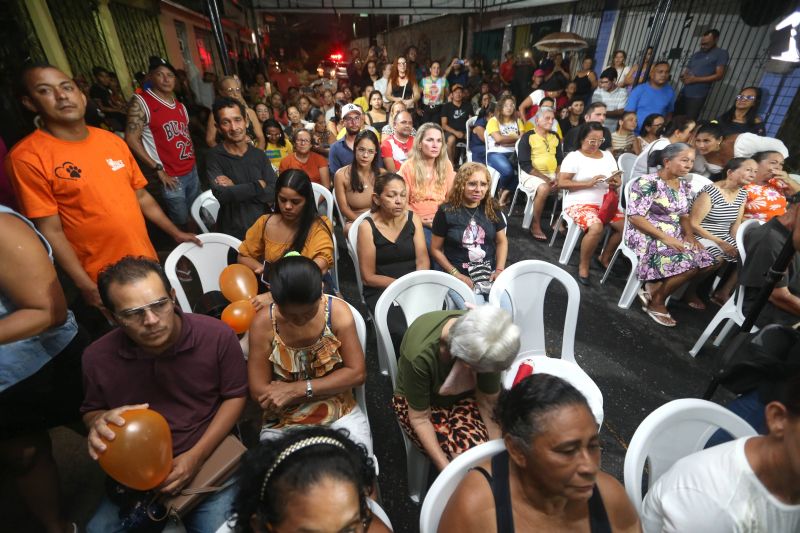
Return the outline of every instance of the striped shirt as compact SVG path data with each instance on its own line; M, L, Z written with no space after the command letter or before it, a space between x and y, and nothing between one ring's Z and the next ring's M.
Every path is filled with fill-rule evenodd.
M701 223L701 227L716 237L727 242L735 247L736 242L731 232L732 227L737 221L740 209L747 199L747 193L743 187L739 189L736 196L732 202L728 201L717 186L711 184L706 186L700 191L708 194L711 205L711 208ZM708 239L700 239L702 243L715 259L720 259L725 255L719 247Z

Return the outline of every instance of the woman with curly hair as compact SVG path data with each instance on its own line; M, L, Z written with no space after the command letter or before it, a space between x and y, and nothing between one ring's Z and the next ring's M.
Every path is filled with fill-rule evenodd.
M231 519L228 531L251 533L266 531L278 533L300 531L328 531L382 533L391 531L382 521L374 516L372 510L378 507L369 497L376 478L374 466L363 447L355 444L343 432L319 427L296 430L271 443L262 445L248 452L239 468L240 484L239 492L233 506L234 515Z
M440 205L434 218L431 254L436 262L447 272L464 282L478 295L487 299L491 284L505 267L508 249L508 243L505 232L506 224L495 201L490 194L491 179L487 167L479 163L471 162L462 166L456 175L446 203Z

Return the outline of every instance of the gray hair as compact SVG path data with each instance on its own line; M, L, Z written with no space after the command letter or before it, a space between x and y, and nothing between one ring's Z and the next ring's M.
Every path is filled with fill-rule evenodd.
M671 160L687 149L694 150L693 147L685 143L678 142L670 144L660 150L656 150L649 154L648 159L648 166L662 168L664 161Z
M520 347L520 329L512 321L510 314L501 308L491 305L483 305L469 311L457 319L451 328L448 335L448 348L451 356L463 361L478 372L499 372L507 369L518 354Z
M533 118L533 123L537 125L539 121L545 113L551 113L555 115L555 110L553 107L545 106L539 108Z

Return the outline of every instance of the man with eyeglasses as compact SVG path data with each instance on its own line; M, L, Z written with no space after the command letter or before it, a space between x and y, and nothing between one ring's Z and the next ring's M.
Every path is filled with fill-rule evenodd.
M258 218L266 212L268 205L274 197L275 173L264 151L257 148L249 142L247 134L248 120L244 105L240 102L231 98L220 98L215 101L212 111L216 126L224 141L210 150L207 155L207 178L214 196L220 203L220 209L216 220L217 230L243 240L246 232Z
M374 130L371 126L364 125L363 116L363 111L361 107L351 103L342 106L341 111L342 120L345 127L345 132L343 137L330 146L328 161L329 170L331 176L335 176L336 171L343 167L352 163L354 158L353 148L356 135L364 128L371 129L377 136L378 132ZM382 161L379 161L379 165L382 165Z
M699 116L713 83L723 79L729 60L729 53L724 49L717 47L720 33L717 29L710 29L703 34L700 41L700 50L692 55L682 72L680 78L684 85L676 104L676 114L688 116L696 120Z
M397 172L404 161L406 161L413 146L414 138L411 134L413 130L413 119L409 112L404 110L396 113L393 122L393 131L391 135L385 136L381 143L381 157L384 163L384 167L390 172Z
M147 258L126 257L101 271L98 286L107 314L119 327L91 344L83 354L85 397L80 411L88 431L88 450L91 457L97 460L109 446L100 438L113 442L115 436L110 426L125 426L124 411L148 407L165 417L172 435L173 460L171 471L157 490L166 495L175 495L188 485L209 456L233 429L245 405L248 388L245 362L239 342L233 331L219 320L199 314L183 313L174 302L174 295L160 266ZM237 487L233 484L208 495L182 519L188 531L214 531L227 520ZM119 507L106 496L87 525L87 532L123 531Z

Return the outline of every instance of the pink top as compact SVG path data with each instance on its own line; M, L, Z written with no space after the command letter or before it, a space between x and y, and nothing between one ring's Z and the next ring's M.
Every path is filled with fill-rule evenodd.
M414 176L413 162L410 158L402 164L398 172L404 178L408 190L409 208L420 217L425 224L431 224L439 205L443 203L453 184L455 172L450 161L446 162L446 175L443 186L435 186L436 177L433 172L426 178L426 187L418 190L416 186L416 180Z

